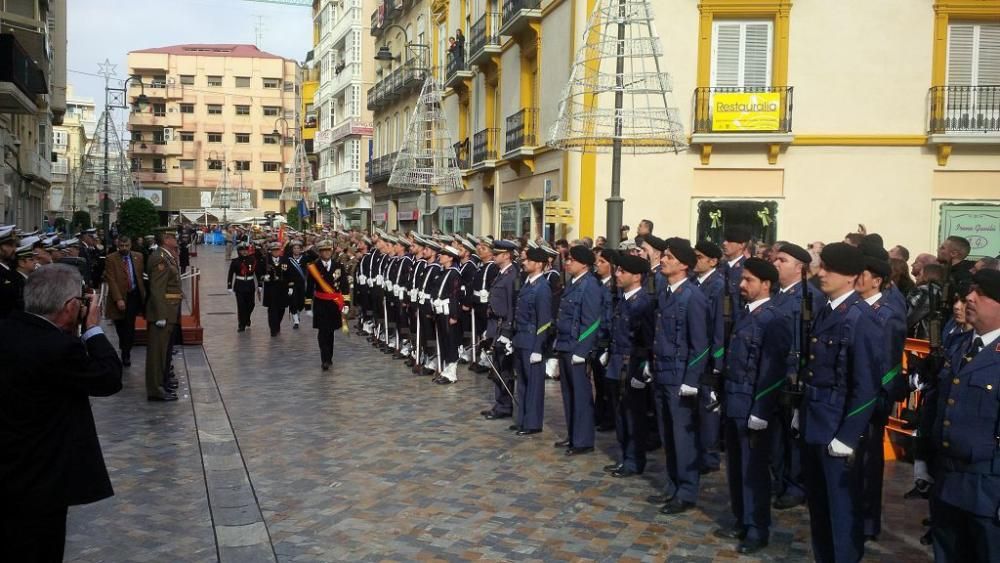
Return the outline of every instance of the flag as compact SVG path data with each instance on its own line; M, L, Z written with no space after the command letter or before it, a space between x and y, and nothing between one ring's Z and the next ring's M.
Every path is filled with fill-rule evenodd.
M309 217L309 212L305 202L304 198L300 200L298 206L298 210L300 218L305 218Z
M279 241L283 246L286 241L285 232L285 225L284 223L279 227L278 238Z

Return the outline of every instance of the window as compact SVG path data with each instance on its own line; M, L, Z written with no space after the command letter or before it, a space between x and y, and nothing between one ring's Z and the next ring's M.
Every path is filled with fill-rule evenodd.
M725 200L718 200L712 201L706 200L698 203L697 235L698 240L709 240L721 245L724 229L733 226L745 226L751 235L751 240L758 243L771 244L775 241L778 215L777 202L773 201ZM725 225L712 217L722 217ZM762 221L760 217L769 217L767 224Z
M237 160L233 161L234 165L234 171L250 171L250 165L251 161L247 160Z
M251 88L251 77L241 77L237 76L235 79L235 87L240 88Z
M223 134L221 133L208 133L208 142L211 143L221 143Z
M195 81L193 80L195 79L194 75L180 75L179 80L180 78L180 84L185 85L194 85Z
M235 114L238 116L250 116L250 105L235 105Z
M279 172L281 167L280 162L266 161L263 164L263 172Z
M716 87L750 88L771 86L771 79L773 25L771 21L757 20L744 21L718 20L713 23L711 86Z
M246 133L235 133L235 142L238 144L250 144L250 134Z
M193 103L180 103L180 112L183 114L193 114L195 106Z
M164 117L166 114L166 105L162 103L157 103L152 105L153 111L154 116L160 117Z
M150 81L150 86L153 88L164 88L166 85L166 75L154 75Z
M268 190L264 189L266 190L262 190L262 195L263 199L268 200L276 200L280 199L281 190Z
M962 23L949 25L947 80L949 86L987 86L1000 85L1000 23Z
M223 106L220 104L207 104L207 111L209 115L221 115L223 111Z
M208 169L211 170L222 170L222 161L220 160L211 160L211 159L207 161L208 163Z
M142 141L143 139L143 132L141 131L133 131L131 135L131 139L134 141Z
M281 107L277 106L263 106L263 115L270 117L276 117L279 115Z
M54 147L61 148L65 148L68 144L68 132L64 131L56 130L53 133L53 143Z
M68 161L64 155L60 155L56 154L56 158L52 163L51 170L53 174L68 174Z
M152 162L153 164L153 171L158 173L162 173L166 172L166 168L164 163L164 159L160 158L153 158Z
M281 87L281 80L277 78L263 78L263 87L266 89L277 89Z
M191 132L182 131L181 133L180 131L180 140L183 142L193 142L194 140L194 134L195 133Z
M280 142L280 135L267 134L263 136L263 143L269 145L278 145Z
M210 87L220 87L223 85L223 81L222 76L207 76L207 85Z
M179 160L180 169L185 170L193 170L195 167L195 161L190 159Z

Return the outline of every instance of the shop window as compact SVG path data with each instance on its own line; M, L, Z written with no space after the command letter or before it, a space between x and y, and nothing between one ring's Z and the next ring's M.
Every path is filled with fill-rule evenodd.
M757 201L737 200L735 201L701 201L698 206L697 240L709 240L716 243L721 244L725 229L734 225L745 226L750 230L752 240L759 243L771 244L776 240L775 235L777 227L777 201Z

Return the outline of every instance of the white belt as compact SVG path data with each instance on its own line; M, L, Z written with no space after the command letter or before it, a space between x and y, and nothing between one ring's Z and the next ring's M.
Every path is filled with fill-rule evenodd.
M253 276L235 276L233 277L237 280L244 281L251 281L255 279L255 277Z

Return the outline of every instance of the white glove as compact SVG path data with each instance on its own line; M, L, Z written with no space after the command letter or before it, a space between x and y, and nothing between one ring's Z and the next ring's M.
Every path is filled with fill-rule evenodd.
M289 288L288 291L288 296L292 296L294 292L293 288Z
M542 355L539 353L532 353L529 358L530 363L533 364L540 363L542 360Z
M230 294L234 294L234 290L231 288L229 288L228 291Z
M360 273L357 277L357 282L362 285L365 285L367 279L365 275L361 274Z
M681 384L679 394L682 397L690 397L697 396L699 390L695 387L684 384Z
M376 277L376 281L375 283L380 286L384 285L384 278L381 274Z
M600 364L605 367L608 365L609 353L606 351L600 355L599 360Z
M573 354L571 358L571 361L573 365L579 365L585 363L586 359L577 355Z
M344 305L341 310L342 315L347 316L349 312L349 306L345 305Z
M799 410L797 409L793 411L793 416L791 422L791 428L796 431L800 430L800 425Z
M263 277L263 281L267 282L270 281L271 277L270 274L267 274Z
M718 397L715 391L710 391L710 395L709 398L710 402L716 402L718 401Z
M643 375L648 379L651 379L653 375L651 371L649 363L645 363L643 371Z
M847 446L835 438L828 444L828 452L831 457L848 457L853 453L853 449Z
M164 319L160 319L162 320L158 320L154 323L156 327L160 328L164 328L166 325L166 320Z
M558 362L556 358L549 358L545 363L545 368L546 376L550 378L555 378L558 373Z
M911 390L922 391L926 388L926 384L920 381L920 375L915 372L910 374L909 378L909 382Z
M480 302L484 304L488 303L489 293L487 290L481 290L480 293Z
M647 384L639 379L632 377L630 380L630 387L634 389L640 390L645 388Z
M511 343L510 339L506 336L501 335L496 341L497 343L504 346L511 344Z
M759 418L751 414L747 423L749 429L754 431L765 430L768 426L768 421Z
M930 475L926 461L920 460L914 460L914 481L921 480L925 481L929 483L934 483L934 479Z

